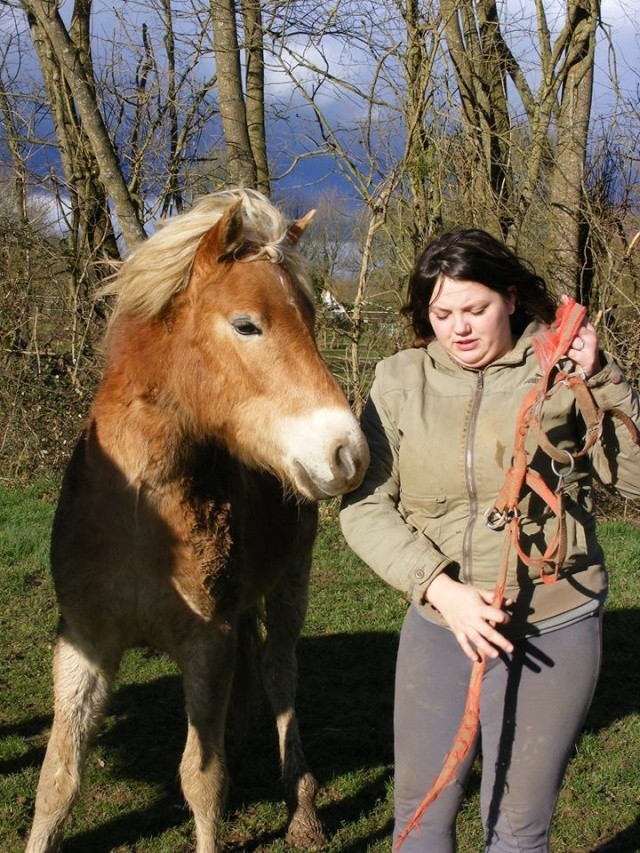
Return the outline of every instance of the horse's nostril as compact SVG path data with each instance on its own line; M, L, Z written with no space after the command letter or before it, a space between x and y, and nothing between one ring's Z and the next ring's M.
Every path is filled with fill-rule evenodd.
M346 481L351 481L354 477L356 473L356 467L350 448L340 443L336 448L334 457L337 469Z

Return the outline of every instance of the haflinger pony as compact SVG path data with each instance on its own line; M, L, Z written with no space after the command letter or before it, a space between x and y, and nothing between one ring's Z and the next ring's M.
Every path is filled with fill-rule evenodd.
M189 213L172 218L124 262L109 289L117 296L107 336L105 372L84 429L66 471L52 533L52 569L61 615L53 663L55 704L52 729L40 777L27 853L57 850L64 823L78 791L89 744L100 723L116 671L126 648L145 644L161 649L177 662L183 678L189 731L179 771L183 792L194 816L198 853L217 851L216 828L226 785L224 731L243 617L262 600L264 625L261 664L265 688L276 717L285 793L290 812L287 841L294 846L317 846L324 840L314 805L316 785L304 759L294 709L296 681L295 647L304 619L318 502L358 486L368 463L368 447L345 398L322 359L315 343L312 294L294 247L312 215L287 227L281 214L260 194L247 190L230 190L204 197Z

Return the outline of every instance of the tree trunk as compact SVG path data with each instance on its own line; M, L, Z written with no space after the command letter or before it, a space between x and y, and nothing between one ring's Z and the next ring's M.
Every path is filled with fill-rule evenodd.
M245 37L246 73L246 115L248 135L257 173L256 188L266 195L270 193L269 172L267 156L264 99L264 60L262 18L260 0L243 0L243 13Z
M599 18L599 0L570 0L570 13L573 35L567 49L568 73L562 90L557 126L557 141L550 183L551 217L548 242L550 261L548 275L549 281L559 293L567 292L588 304L590 279L585 254L587 235L584 201L584 174L592 100L596 28Z
M167 100L169 119L169 144L168 177L166 193L161 212L165 215L173 208L178 215L184 211L184 202L182 189L179 182L180 166L180 135L177 105L176 66L176 53L171 0L162 0L165 31L164 39L167 56L168 71Z
M406 146L403 159L411 191L411 208L409 234L416 256L422 251L427 235L431 233L435 225L441 224L441 186L437 176L437 155L433 148L427 120L427 111L432 99L433 91L429 86L438 45L436 39L428 50L427 39L430 27L422 12L420 0L407 0L402 14L405 20L407 41L404 68L407 95L406 114Z
M14 122L13 110L4 83L0 76L0 113L4 119L7 146L10 152L13 171L12 192L16 217L21 228L25 227L28 221L27 212L27 170L20 146L20 138Z
M115 259L119 257L117 242L110 214L106 189L99 179L100 169L91 146L78 121L73 106L72 98L65 91L65 105L74 129L74 148L70 153L72 163L82 164L82 173L74 182L74 192L78 203L81 251L86 252L90 260L101 258ZM94 98L97 100L90 39L92 0L75 0L69 35L77 48L79 57ZM83 269L91 270L90 275L100 269L94 264L83 264ZM104 277L99 270L98 277Z
M470 171L470 179L465 187L466 203L478 222L494 221L504 237L508 237L512 231L514 214L513 185L511 170L511 126L506 88L507 64L495 0L442 0L441 7L447 44L458 85L461 102L467 165Z
M211 4L214 34L214 47L218 86L219 104L227 155L227 170L231 183L254 188L257 182L257 169L251 146L247 123L247 114L244 97L241 74L240 55L234 0L212 0Z

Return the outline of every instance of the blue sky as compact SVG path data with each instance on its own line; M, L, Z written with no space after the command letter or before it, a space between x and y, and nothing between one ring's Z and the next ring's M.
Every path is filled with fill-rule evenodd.
M291 51L283 60L293 61L293 51L301 53L319 65L327 61L329 71L353 87L350 91L336 87L325 81L321 87L317 101L331 123L344 128L353 127L366 110L366 98L358 93L366 93L375 60L353 40L341 40L328 36L319 44L299 40L286 42ZM602 0L603 29L599 36L594 111L595 118L603 112L611 115L613 94L610 80L612 71L617 72L623 93L634 95L640 83L640 13L637 0ZM268 93L273 112L279 112L281 119L270 119L270 147L276 173L290 164L292 154L314 149L316 143L311 138L311 112L282 69L271 62L267 73ZM531 37L533 0L503 0L500 7L504 20L508 16L513 47L519 58L528 63L528 72L534 87L537 70L535 50ZM18 75L31 77L37 75L37 66L28 34L22 26L18 36L17 26L21 21L21 13L4 5L0 9L0 38L4 49L15 47L9 67ZM112 11L114 7L126 10L130 31L139 42L138 24L144 19L150 27L155 23L153 14L131 0L125 5L95 1L97 12L93 28L97 53L108 47L117 22ZM333 159L326 157L300 160L291 175L282 182L285 187L298 186L316 194L329 187L344 187L344 182L336 173ZM566 0L546 1L550 26L557 28L563 20L566 10ZM385 5L364 1L357 6L371 16L379 14ZM46 145L37 150L32 148L35 161L46 162L53 154ZM301 73L299 65L295 75L309 88L317 78L311 71ZM388 86L379 90L393 109L393 94ZM214 66L205 60L198 70L204 79ZM68 15L73 3L68 0L62 4L63 15ZM195 22L192 15L177 28L183 30ZM390 18L384 23L387 31L393 29L394 21ZM615 64L609 47L608 38L615 47ZM314 7L321 13L322 3Z

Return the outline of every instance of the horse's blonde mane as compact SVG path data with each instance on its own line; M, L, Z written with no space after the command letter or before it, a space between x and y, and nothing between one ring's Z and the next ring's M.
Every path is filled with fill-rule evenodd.
M259 192L248 189L228 189L201 197L189 212L162 221L154 235L139 245L121 265L110 281L101 290L99 295L116 295L116 300L111 320L122 314L132 314L142 319L150 319L162 312L174 295L187 286L196 252L202 238L216 223L230 204L241 198L244 229L244 242L258 247L255 253L242 260L248 261L262 256L284 265L293 280L312 301L313 292L305 272L302 260L287 237L287 223L280 211Z

